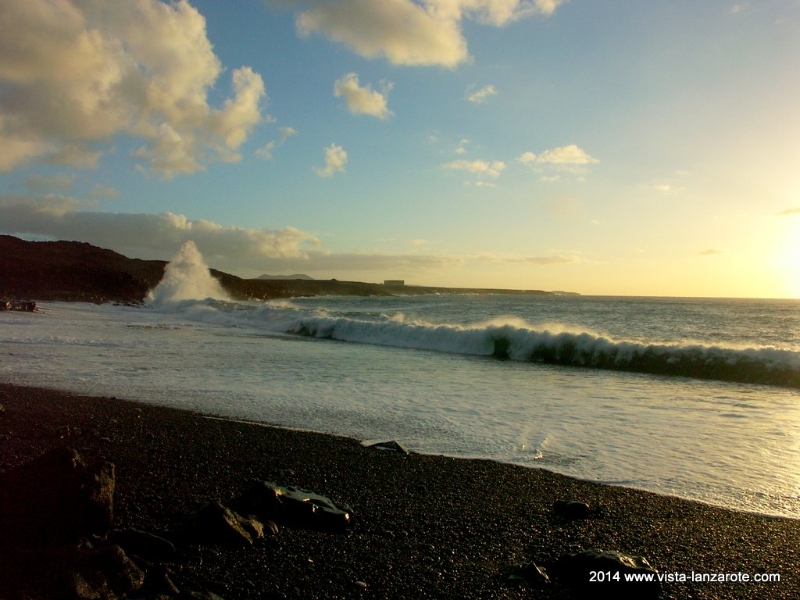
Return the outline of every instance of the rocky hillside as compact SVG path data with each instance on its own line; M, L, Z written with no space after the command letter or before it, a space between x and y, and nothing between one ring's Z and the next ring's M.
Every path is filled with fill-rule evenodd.
M60 241L54 242L32 242L0 234L0 298L42 301L122 302L131 303L141 302L163 277L166 261L133 259L112 251L81 242ZM339 295L376 295L389 293L382 286L357 282L244 279L212 269L211 273L220 280L223 286L236 299L260 299L328 294Z
M111 301L128 302L140 302L163 276L165 262L130 259L113 251L96 247L86 243L61 241L55 242L31 242L0 234L0 298L40 300L81 301L102 303Z
M87 243L66 241L48 242L31 242L0 234L0 299L47 301L117 302L140 303L163 277L166 261L132 259L113 251L93 246ZM408 295L436 293L477 293L550 294L539 290L526 290L469 289L413 286L392 287L380 284L332 280L276 279L244 279L211 268L211 274L219 279L223 286L234 299L262 299L325 295L352 295L369 296L403 294Z

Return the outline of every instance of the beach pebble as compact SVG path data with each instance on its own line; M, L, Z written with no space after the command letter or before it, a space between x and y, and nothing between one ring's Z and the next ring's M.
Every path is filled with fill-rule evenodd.
M369 445L368 448L379 450L394 452L402 454L409 454L409 451L396 441L393 440L385 442L381 442Z
M536 586L550 583L550 579L543 568L531 562L515 565L510 568L506 576L507 581L511 583L525 583Z
M571 519L584 519L589 517L591 512L589 505L585 503L576 501L570 501L556 500L553 505L553 513L560 516Z

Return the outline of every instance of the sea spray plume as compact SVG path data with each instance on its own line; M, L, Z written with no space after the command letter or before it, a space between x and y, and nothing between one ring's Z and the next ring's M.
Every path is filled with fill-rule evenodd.
M193 241L187 241L166 266L164 276L161 281L151 293L153 303L157 305L185 300L201 300L209 298L221 300L230 300L229 296L222 287L218 280L212 276L199 251Z

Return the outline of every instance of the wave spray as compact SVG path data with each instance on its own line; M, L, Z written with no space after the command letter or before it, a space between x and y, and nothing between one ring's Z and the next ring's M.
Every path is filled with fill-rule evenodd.
M158 305L186 300L201 300L205 299L230 300L229 296L225 291L218 280L211 275L209 268L205 263L202 256L193 241L187 241L166 266L164 276L161 281L151 293L153 303Z

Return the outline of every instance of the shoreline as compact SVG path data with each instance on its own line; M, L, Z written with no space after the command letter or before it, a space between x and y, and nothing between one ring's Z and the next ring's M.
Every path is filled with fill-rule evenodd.
M593 547L645 557L659 573L779 573L780 583L664 583L659 598L800 598L800 520L740 512L655 493L585 481L539 469L487 460L377 451L349 438L208 416L183 410L37 388L0 384L0 477L54 447L74 447L88 461L111 461L117 469L113 527L134 528L167 536L189 512L214 499L226 502L244 491L254 477L319 493L350 510L353 522L347 535L284 527L274 539L251 548L221 551L214 546L194 546L168 567L191 589L206 589L228 600L258 598L526 598L574 598L571 588L558 581L535 588L506 581L505 575L513 565L532 562L552 572L560 557ZM553 505L557 500L585 502L595 511L590 518L573 519L554 514Z

